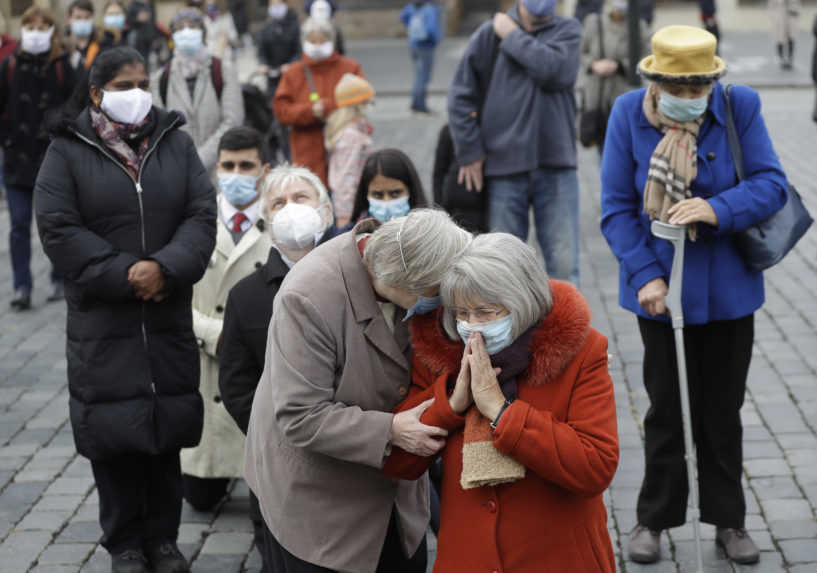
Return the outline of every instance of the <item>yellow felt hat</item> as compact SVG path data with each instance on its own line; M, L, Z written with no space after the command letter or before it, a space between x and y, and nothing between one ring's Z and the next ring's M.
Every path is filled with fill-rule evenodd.
M717 41L714 35L700 28L680 25L663 27L655 33L652 39L652 54L641 61L638 67L640 74L649 80L682 83L700 83L714 81L726 73L726 66L723 60L716 55Z
M374 97L375 93L373 86L363 78L350 73L345 73L335 88L334 93L337 106L341 107L357 105Z

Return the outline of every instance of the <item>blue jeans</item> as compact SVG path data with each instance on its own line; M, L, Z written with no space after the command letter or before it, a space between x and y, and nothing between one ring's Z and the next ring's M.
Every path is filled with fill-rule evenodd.
M506 176L490 177L486 180L489 203L489 223L491 232L504 232L512 234L526 242L529 229L529 207L533 206L537 238L542 252L548 273L551 278L567 280L578 286L579 282L579 187L576 169L552 169L540 168L529 172Z
M6 191L11 227L9 237L14 289L19 290L31 291L33 283L30 265L31 253L31 234L33 190L30 186L8 185Z
M427 111L428 109L426 101L427 87L432 75L434 52L434 48L411 48L411 55L415 76L412 91L412 100L411 109L421 111Z

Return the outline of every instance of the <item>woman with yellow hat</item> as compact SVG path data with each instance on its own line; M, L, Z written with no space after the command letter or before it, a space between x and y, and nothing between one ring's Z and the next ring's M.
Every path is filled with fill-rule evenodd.
M636 314L644 347L643 379L651 404L644 420L646 469L637 504L637 525L629 536L629 559L651 563L659 559L660 531L685 524L688 490L673 331L666 314L665 299L673 254L673 245L650 234L651 219L687 226L689 238L683 274L683 317L692 419L698 461L701 520L716 525L716 543L737 563L756 563L760 554L745 528L745 502L742 487L742 427L739 413L744 397L754 335L753 315L764 303L763 275L747 268L735 246L733 235L773 215L785 203L787 182L761 116L759 95L749 87L737 86L728 92L743 153L745 179L738 183L727 137L725 89L717 80L726 72L724 62L716 56L716 37L701 29L674 25L657 31L652 40L653 53L638 64L641 75L650 81L648 88L623 94L615 103L608 126L602 169L602 231L620 263L619 304Z

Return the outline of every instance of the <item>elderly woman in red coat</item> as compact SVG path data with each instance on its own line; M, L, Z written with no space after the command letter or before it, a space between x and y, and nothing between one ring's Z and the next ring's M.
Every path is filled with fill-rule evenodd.
M414 456L394 447L382 470L394 478L417 479L440 454L444 469L440 531L434 573L459 573L464 571L612 573L616 568L602 495L614 476L619 456L613 384L608 372L607 340L590 326L591 316L587 302L571 284L550 280L534 250L509 234L494 233L477 236L448 272L440 288L444 309L414 318L410 327L414 349L412 389L397 411L413 408L423 423L448 430L445 442L426 438L420 449L429 457Z

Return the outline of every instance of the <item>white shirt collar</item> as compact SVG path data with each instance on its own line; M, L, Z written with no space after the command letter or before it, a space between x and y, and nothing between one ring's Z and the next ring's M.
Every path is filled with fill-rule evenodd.
M240 211L220 194L219 197L219 210L221 219L228 229L233 229L232 219L238 212L242 212L247 218L242 224L242 232L246 232L250 227L256 224L261 217L260 208L261 200L255 202L244 210Z

